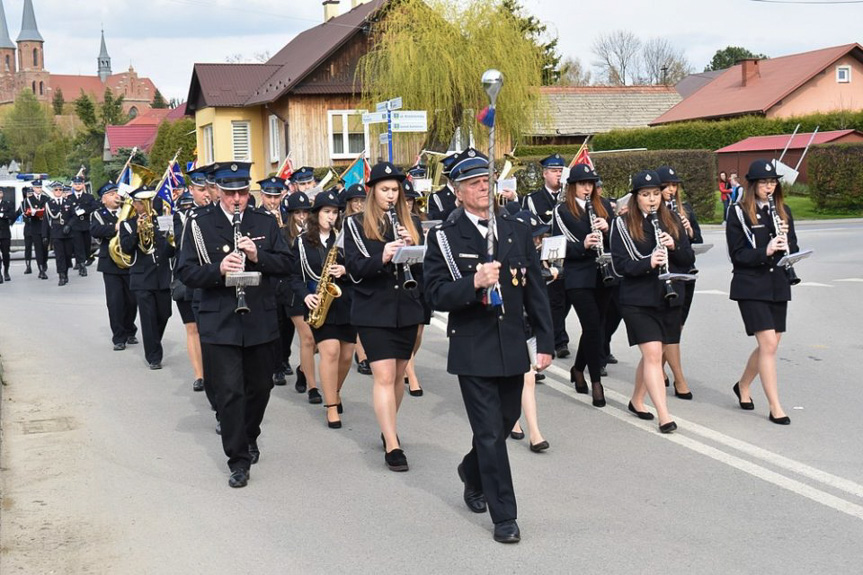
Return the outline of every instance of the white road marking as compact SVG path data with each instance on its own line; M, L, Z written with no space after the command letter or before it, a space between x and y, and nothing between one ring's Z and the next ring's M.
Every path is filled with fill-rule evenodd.
M715 295L728 296L729 294L730 293L719 290L695 290L694 294Z
M843 278L845 279L840 279L834 280L832 281L839 282L854 282L863 283L863 278Z
M797 286L810 287L819 287L834 288L835 286L827 284L814 282L800 282Z

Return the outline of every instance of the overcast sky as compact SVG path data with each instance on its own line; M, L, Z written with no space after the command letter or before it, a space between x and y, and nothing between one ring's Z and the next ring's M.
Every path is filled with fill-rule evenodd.
M322 22L323 10L320 0L34 0L37 23L45 42L46 67L53 73L95 75L100 29L103 24L115 74L133 64L140 75L151 77L166 97L185 99L194 62L221 62L234 53L249 57L264 50L274 54L299 32ZM863 4L784 4L739 0L522 0L522 4L560 36L560 52L565 56L578 56L585 65L592 62L591 44L598 34L618 29L630 30L641 38L664 37L683 50L697 72L703 69L717 49L736 44L757 52L775 56L853 42L863 42ZM20 31L23 0L2 0L13 42ZM350 0L342 0L343 10L349 9Z

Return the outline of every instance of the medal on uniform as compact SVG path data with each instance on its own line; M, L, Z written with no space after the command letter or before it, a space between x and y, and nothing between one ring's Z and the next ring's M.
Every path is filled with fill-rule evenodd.
M526 286L527 281L526 268L522 267L520 271L521 271L522 277L522 287Z
M512 278L512 285L516 287L518 286L519 282L518 278L517 277L517 269L513 267L509 268Z
M224 253L228 253L230 251L230 247L226 244L225 244L222 249Z

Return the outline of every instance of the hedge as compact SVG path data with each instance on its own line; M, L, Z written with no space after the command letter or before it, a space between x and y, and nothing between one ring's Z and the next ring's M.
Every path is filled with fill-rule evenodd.
M598 154L591 157L602 180L604 196L614 198L622 196L630 191L630 179L632 174L645 169L654 169L662 165L672 166L679 174L683 182L683 196L692 206L699 220L709 220L713 218L718 193L716 159L714 152L702 150L662 150L656 151L622 152L610 154ZM518 181L519 193L523 195L538 189L542 185L540 161L546 155L518 158L524 163L519 166L514 174Z
M819 210L830 209L851 210L863 207L863 143L820 145L811 147L808 158L808 174L811 197Z
M821 132L832 130L855 129L863 131L863 111L852 112L842 111L787 118L767 118L759 116L746 116L734 119L715 121L692 121L648 128L623 129L595 135L590 142L591 150L607 150L641 148L652 150L687 149L700 149L715 150L752 136L783 134L791 134L799 122L799 133L812 132L817 126Z

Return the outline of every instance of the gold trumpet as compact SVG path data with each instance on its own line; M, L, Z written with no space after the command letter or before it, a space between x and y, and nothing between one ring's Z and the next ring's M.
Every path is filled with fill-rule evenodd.
M118 232L109 242L109 256L118 268L123 269L127 269L131 267L132 263L132 256L123 252L120 246L120 235L118 226ZM118 224L122 225L123 222L129 218L134 211L133 200L128 196L124 201L118 215Z
M149 255L155 251L155 230L152 217L156 215L152 205L152 200L158 194L154 191L148 192L138 193L135 199L141 201L144 206L144 213L147 217L139 221L138 228L139 248L144 254Z

